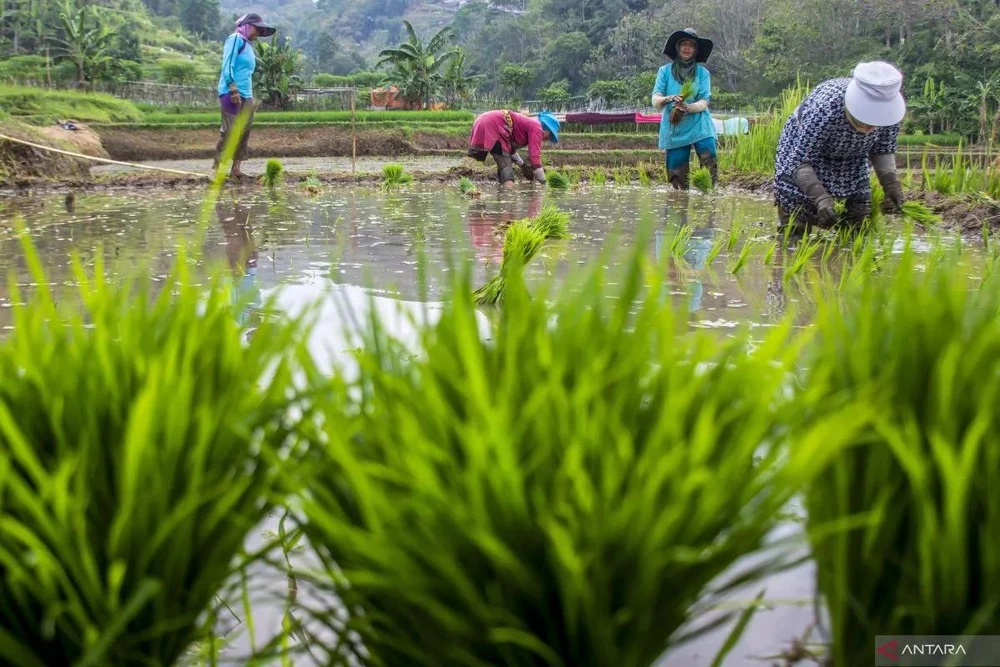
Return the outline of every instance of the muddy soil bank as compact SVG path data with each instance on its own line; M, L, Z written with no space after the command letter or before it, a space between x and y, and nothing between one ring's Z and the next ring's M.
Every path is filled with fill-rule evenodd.
M98 136L82 124L76 132L56 127L36 128L11 121L0 123L0 133L12 139L0 139L0 185L7 186L24 187L56 180L87 179L91 163L21 143L16 140L97 157L107 157Z

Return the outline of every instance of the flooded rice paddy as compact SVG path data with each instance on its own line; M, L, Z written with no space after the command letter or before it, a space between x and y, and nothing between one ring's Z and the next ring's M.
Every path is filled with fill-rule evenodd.
M642 224L651 224L654 231L640 249L652 259L682 258L667 267L672 297L689 312L691 326L726 330L745 324L767 328L804 301L803 287L784 280L782 262L767 257L766 245L775 239L773 206L769 200L734 194L698 195L646 187L593 187L562 193L525 187L502 193L487 187L480 199L464 199L454 187L417 186L391 194L368 188L328 188L313 196L294 190L224 190L216 203L205 206L200 192L186 191L84 194L0 199L0 255L3 267L24 294L38 288L20 248L16 226L22 222L47 272L49 285L72 287L71 257L76 253L89 266L100 255L112 271L140 268L162 281L182 246L200 238L204 275L219 268L230 275L234 303L243 304L236 317L251 325L264 298L276 296L279 309L293 314L311 303L322 302L313 348L332 365L351 344L339 337L345 312L375 307L385 317L393 317L394 308L426 315L433 312L420 304L446 299L459 257L472 257L477 285L494 273L502 254L502 225L537 213L549 203L571 212L571 239L547 244L529 268L529 282L570 280L574 270L603 263L612 281L636 246ZM783 664L779 656L814 623L812 567L808 564L767 580L765 602L725 665ZM251 574L257 639L259 645L282 630L284 574L260 568ZM690 667L709 665L730 629L725 626L665 656L660 665ZM248 648L237 597L231 598L219 626L232 644L224 653L237 663ZM0 285L0 329L12 328L12 293L6 282ZM736 226L743 241L712 256L719 240L730 235ZM404 338L413 334L414 321L402 317L389 322ZM745 239L759 240L741 266L738 255ZM250 540L260 546L266 532L277 530L278 516ZM801 531L793 518L781 530L790 536ZM732 603L737 607L757 594L755 589ZM291 555L303 565L309 555ZM295 664L311 664L307 654ZM310 593L302 586L300 599Z

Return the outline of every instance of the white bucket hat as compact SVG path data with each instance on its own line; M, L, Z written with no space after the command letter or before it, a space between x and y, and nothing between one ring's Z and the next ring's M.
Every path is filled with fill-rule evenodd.
M845 96L845 104L849 113L857 120L864 124L879 127L891 126L899 123L905 115L906 109L905 100L900 91L902 84L902 75L894 66L885 62L859 63L852 73L852 80L848 85Z

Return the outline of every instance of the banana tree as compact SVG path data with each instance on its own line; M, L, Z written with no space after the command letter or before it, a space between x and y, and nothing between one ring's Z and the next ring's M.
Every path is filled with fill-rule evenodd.
M98 78L111 64L113 59L110 54L114 33L105 26L101 25L96 15L89 6L77 6L74 0L66 0L60 7L59 16L61 36L53 39L57 55L75 64L77 80L80 85L84 86Z
M270 44L258 40L254 45L258 61L254 76L254 85L260 92L267 108L281 109L287 107L295 90L301 88L302 82L297 73L300 53L292 48L290 41L286 38L280 39L275 37Z
M466 75L465 70L465 52L456 49L456 53L448 65L443 80L448 106L453 108L458 99L467 99L473 90L478 86L482 79L480 75Z
M380 52L377 67L388 67L388 82L399 87L402 95L407 102L420 102L425 107L430 107L431 98L444 88L444 68L457 56L458 50L448 46L454 35L453 31L448 27L442 29L425 44L416 34L410 22L402 21L408 33L408 40L394 47Z

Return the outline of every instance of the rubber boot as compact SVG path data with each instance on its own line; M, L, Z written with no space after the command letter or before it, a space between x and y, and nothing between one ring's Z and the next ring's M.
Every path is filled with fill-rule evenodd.
M689 190L689 165L686 164L678 168L668 170L669 180L674 189L679 190Z
M718 163L717 156L710 153L703 153L698 155L700 164L703 167L708 168L711 174L713 188L718 185Z

